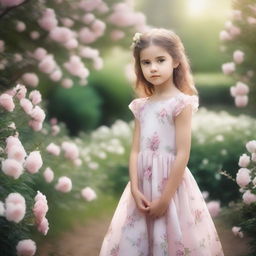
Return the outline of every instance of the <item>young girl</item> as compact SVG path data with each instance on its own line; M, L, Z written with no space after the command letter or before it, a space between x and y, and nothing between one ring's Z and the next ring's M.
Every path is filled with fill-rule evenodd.
M223 256L223 250L212 219L200 190L193 176L187 166L189 158L191 143L191 128L192 116L198 109L199 102L197 90L194 85L190 70L189 62L180 38L173 32L165 29L154 28L144 33L136 33L133 39L133 55L135 59L135 68L137 79L136 84L138 91L143 91L145 97L135 99L128 105L135 117L135 126L129 164L130 179L121 197L101 247L100 256Z

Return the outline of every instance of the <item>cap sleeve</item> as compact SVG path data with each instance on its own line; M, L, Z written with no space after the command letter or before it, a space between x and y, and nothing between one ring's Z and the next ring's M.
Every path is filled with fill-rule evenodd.
M177 102L174 109L173 116L178 116L186 106L190 104L192 107L192 113L193 115L196 111L197 112L199 105L199 97L196 95L189 95L183 94L182 96L177 98Z
M132 100L130 104L129 103L128 107L132 112L134 116L136 119L140 119L140 113L144 104L145 100L145 98L135 98L137 99Z

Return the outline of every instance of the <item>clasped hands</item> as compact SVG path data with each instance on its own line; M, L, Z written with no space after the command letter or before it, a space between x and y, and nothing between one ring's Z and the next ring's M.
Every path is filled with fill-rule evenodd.
M166 211L168 207L168 201L161 197L150 202L146 198L139 190L137 190L132 193L137 206L140 211L144 213L153 218L157 218L160 217L165 214Z

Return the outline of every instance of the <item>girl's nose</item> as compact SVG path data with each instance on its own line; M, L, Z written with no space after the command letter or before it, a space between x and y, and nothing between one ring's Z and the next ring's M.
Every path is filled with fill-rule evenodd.
M155 64L152 64L151 67L151 72L153 72L157 70L157 68Z

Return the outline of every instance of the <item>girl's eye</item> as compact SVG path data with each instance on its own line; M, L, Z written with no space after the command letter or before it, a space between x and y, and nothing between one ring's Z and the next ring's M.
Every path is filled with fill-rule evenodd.
M145 65L149 64L149 61L146 61L142 62L143 65Z
M166 60L164 59L159 59L160 62L164 62Z

